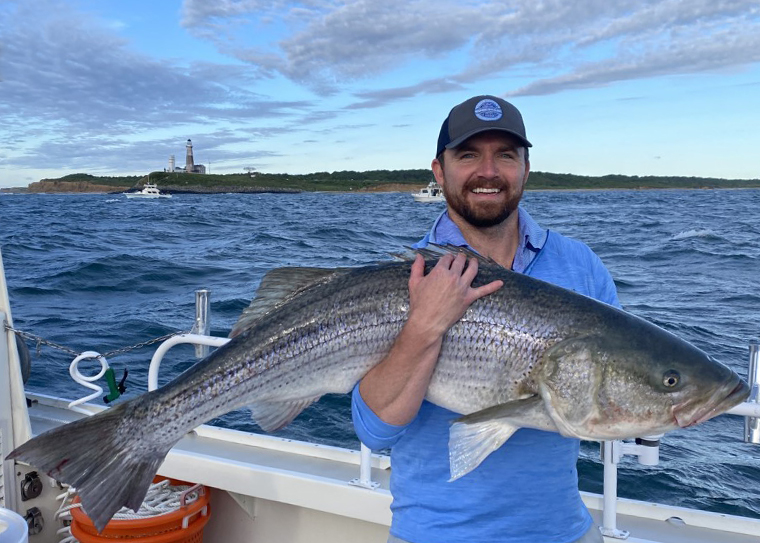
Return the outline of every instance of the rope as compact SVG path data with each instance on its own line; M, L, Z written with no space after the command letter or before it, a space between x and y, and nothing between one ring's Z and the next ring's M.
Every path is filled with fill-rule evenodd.
M79 543L77 539L72 536L70 525L73 519L70 510L81 505L72 503L75 495L75 490L68 485L62 485L67 489L64 493L57 496L55 500L62 501L53 517L54 522L59 521L63 523L63 527L56 531L57 536L60 538L59 543Z
M164 480L151 484L142 505L136 513L125 506L114 515L112 519L129 520L149 518L177 511L181 505L180 499L182 494L192 487L188 485L171 485L169 480ZM70 509L81 508L81 502L73 503L76 493L76 489L68 485L63 485L67 490L55 498L61 502L54 516L54 521L61 521L65 526L56 531L57 535L62 538L58 543L79 543L71 534L70 525L73 519ZM185 495L185 506L194 502L200 497L200 490L193 490Z
M171 485L167 479L151 485L141 507L135 512L125 506L114 515L114 519L128 520L133 519L154 517L175 511L181 507L180 498L181 494L191 488L189 485ZM185 501L186 505L195 502L199 497L199 489L187 494Z

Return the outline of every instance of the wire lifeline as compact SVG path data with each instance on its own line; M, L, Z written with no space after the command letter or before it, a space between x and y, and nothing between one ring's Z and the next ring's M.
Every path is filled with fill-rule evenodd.
M22 338L35 342L37 347L37 355L39 355L42 344L43 345L65 352L71 355L78 356L84 353L51 341L36 335L15 328L9 325L6 320L4 323L5 330L13 333ZM162 342L175 336L190 333L186 331L177 331L155 338L129 346L113 350L100 355L106 358L111 358L144 347L157 343Z

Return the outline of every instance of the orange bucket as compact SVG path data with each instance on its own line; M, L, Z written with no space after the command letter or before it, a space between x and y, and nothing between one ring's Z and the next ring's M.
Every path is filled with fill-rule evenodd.
M70 509L72 515L71 534L82 543L111 543L115 540L129 540L133 543L202 543L202 531L210 517L209 492L205 486L197 485L182 493L180 500L181 505L177 510L157 516L133 519L113 519L107 524L102 533L98 533L93 523L80 507ZM185 496L193 490L199 490L199 498L191 504L185 504ZM191 483L169 479L170 485L188 485ZM156 477L154 483L167 479L162 477ZM80 503L78 495L72 503Z

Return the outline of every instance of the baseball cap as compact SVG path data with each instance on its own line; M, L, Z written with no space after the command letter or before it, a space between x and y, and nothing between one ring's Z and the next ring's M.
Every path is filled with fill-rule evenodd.
M472 136L481 132L492 130L498 130L506 132L514 136L526 147L533 146L526 138L525 129L522 117L518 109L510 103L500 98L488 94L471 98L453 108L442 125L438 140L436 158L446 149L455 148Z

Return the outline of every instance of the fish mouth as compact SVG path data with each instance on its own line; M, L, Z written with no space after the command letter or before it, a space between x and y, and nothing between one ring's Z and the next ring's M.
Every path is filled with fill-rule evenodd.
M721 398L723 388L718 391L714 394L705 402L698 400L688 400L673 407L673 417L678 426L684 428L699 424L707 420L723 413L747 399L750 392L749 386L744 381L740 379L733 389L726 395Z

